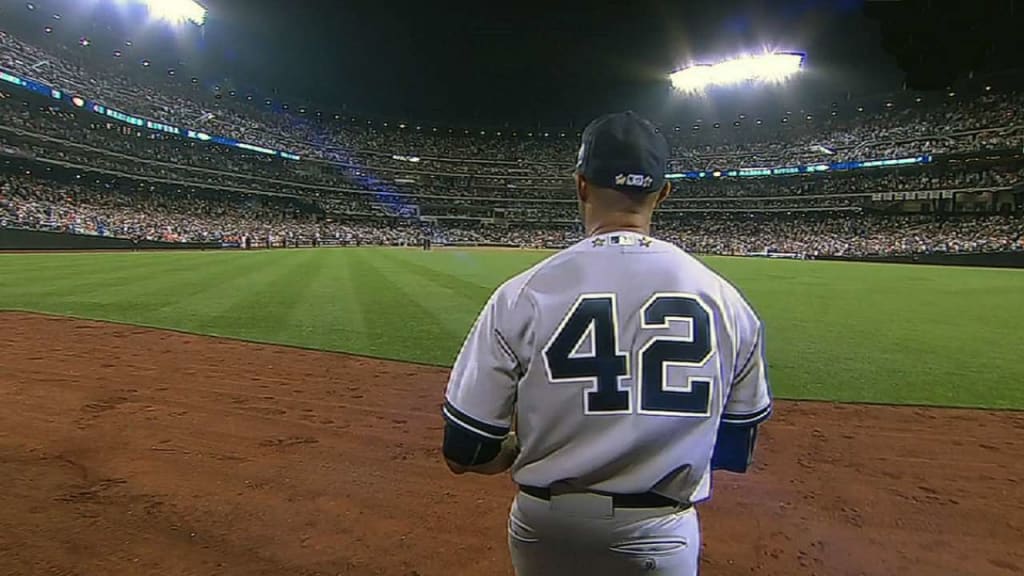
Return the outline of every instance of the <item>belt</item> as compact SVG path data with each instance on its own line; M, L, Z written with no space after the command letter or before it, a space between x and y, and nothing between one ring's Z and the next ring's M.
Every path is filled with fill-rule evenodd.
M651 492L632 494L606 494L595 492L583 492L611 497L615 508L653 508L674 507L683 510L691 508L692 504L688 502L680 502L662 495ZM526 494L539 499L550 501L552 495L550 488L520 485L519 490Z

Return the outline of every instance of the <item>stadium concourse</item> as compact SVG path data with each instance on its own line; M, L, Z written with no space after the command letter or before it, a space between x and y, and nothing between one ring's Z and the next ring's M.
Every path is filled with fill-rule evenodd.
M210 97L171 76L148 80L104 69L59 48L32 46L0 31L0 67L9 83L0 94L0 226L177 242L218 242L237 246L247 237L257 245L368 244L413 245L429 234L437 244L470 243L555 248L581 238L569 174L579 136L573 133L472 130L363 122L268 110L241 99ZM834 109L778 122L736 122L737 126L663 126L672 146L675 192L663 206L655 233L699 253L742 254L772 251L813 256L895 255L940 252L994 252L1024 249L1024 159L1024 102L1018 93L978 92L895 106L896 94L876 111L840 114ZM176 125L203 129L189 138Z

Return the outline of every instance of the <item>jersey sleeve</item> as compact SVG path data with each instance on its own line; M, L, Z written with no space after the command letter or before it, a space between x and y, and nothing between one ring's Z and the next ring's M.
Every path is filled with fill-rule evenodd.
M518 383L525 371L524 361L520 357L524 327L528 322L507 295L508 287L504 286L495 293L481 312L469 333L453 367L446 391L443 414L448 424L456 426L483 440L496 440L504 438L511 429Z
M772 398L767 373L767 366L765 354L765 333L763 324L750 307L744 302L737 319L736 328L738 342L734 376L722 415L722 423L733 425L755 425L768 418L772 409Z

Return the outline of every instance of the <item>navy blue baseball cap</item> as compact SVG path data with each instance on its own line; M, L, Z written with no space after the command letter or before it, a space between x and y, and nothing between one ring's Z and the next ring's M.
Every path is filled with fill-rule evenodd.
M591 122L583 132L581 146L579 150L575 171L596 186L613 189L627 193L652 193L661 189L664 184L669 152L667 141L656 129L653 124L630 111L604 115Z

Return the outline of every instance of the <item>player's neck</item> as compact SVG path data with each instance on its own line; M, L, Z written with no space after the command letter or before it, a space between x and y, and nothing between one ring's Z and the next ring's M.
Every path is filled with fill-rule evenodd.
M650 218L641 218L638 214L636 217L627 217L612 219L590 223L586 226L587 236L595 236L615 232L633 232L646 235L650 235Z

